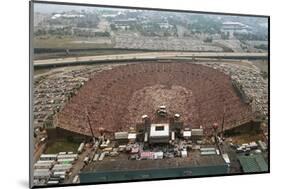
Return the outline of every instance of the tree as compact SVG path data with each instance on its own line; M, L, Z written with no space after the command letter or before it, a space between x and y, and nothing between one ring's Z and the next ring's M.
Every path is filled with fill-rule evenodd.
M208 37L203 40L203 41L207 43L212 43L212 39L213 41L212 37Z

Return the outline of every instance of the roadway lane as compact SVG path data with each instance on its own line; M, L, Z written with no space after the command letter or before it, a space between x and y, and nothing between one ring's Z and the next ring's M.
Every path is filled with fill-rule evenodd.
M148 52L146 53L121 54L113 55L109 55L87 56L75 57L57 58L53 59L35 60L34 62L34 66L42 66L55 65L77 63L101 61L124 60L134 60L153 59L178 58L233 58L241 59L254 58L267 58L268 54L269 53L246 53L212 52Z

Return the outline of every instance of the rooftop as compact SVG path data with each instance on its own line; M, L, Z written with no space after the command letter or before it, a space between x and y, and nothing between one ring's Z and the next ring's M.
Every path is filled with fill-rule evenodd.
M265 160L261 154L256 154L258 155L243 156L239 156L238 158L244 172L248 173L255 172L263 172L268 171L268 166Z
M159 124L151 124L150 133L150 137L166 136L169 136L169 124L167 123L163 123Z

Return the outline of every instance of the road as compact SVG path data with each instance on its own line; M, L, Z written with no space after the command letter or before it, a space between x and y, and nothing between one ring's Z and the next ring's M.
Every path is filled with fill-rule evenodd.
M174 59L181 58L179 59L186 58L235 58L239 59L239 58L243 59L252 58L267 58L268 54L269 53L248 53L216 52L147 52L143 53L122 54L112 55L106 55L90 56L72 57L60 58L50 59L38 60L34 60L34 66L38 66L59 65L81 63L92 62L119 60L132 60L155 59Z
M92 148L86 148L84 152L81 155L80 153L78 160L74 163L76 164L73 164L72 174L65 180L65 184L72 184L72 182L74 178L80 171L84 166L85 165L84 160L84 158L90 154L91 154L92 150Z
M220 144L221 152L223 153L227 153L229 157L231 163L230 166L230 173L241 173L242 171L240 167L240 164L237 157L237 153L236 153L235 149L232 149L229 143L230 142L223 141L221 145Z

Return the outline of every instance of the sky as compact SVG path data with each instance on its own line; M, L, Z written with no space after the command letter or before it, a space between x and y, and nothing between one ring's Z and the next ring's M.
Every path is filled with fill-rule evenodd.
M37 12L44 13L48 13L61 12L74 10L79 11L85 10L86 11L91 11L97 9L97 7L84 6L70 5L66 5L52 4L38 3L34 3L34 11ZM98 7L99 10L103 9L107 9L105 8Z

